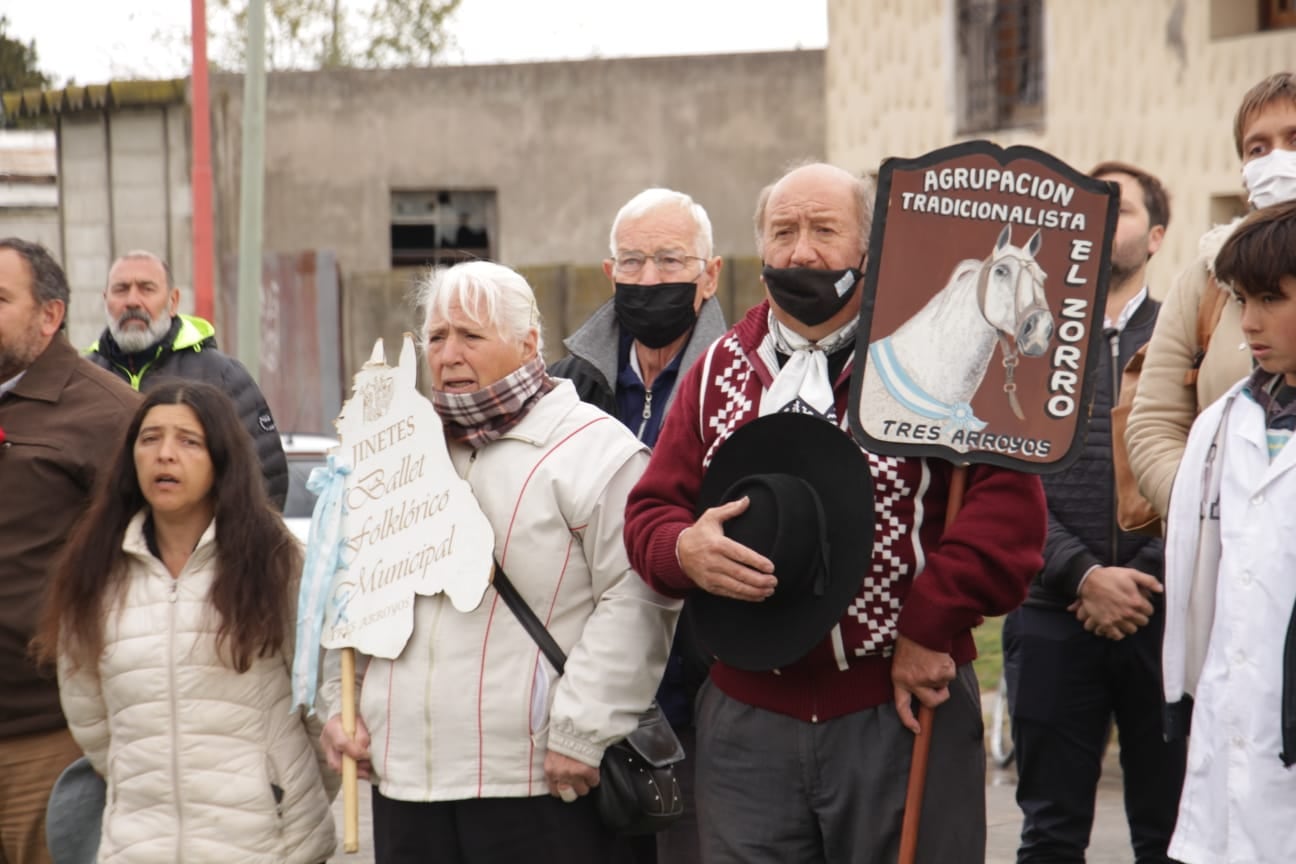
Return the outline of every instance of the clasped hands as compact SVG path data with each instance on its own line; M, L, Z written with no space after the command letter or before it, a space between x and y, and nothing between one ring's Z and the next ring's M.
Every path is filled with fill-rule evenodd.
M1147 625L1154 610L1151 600L1152 595L1162 593L1163 588L1159 581L1152 575L1127 567L1099 567L1092 570L1082 582L1078 598L1067 607L1089 632L1118 641Z

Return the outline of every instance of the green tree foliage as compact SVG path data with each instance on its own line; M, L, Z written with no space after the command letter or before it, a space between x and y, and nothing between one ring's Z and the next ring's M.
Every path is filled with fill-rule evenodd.
M48 86L51 79L37 68L37 54L34 42L24 43L8 35L9 22L6 16L0 15L0 92L34 87L41 88Z
M268 69L307 69L357 67L372 68L431 64L453 43L447 32L448 20L462 0L266 0L266 55ZM224 69L240 70L245 66L248 0L214 0L209 7L210 58Z
M9 23L8 18L0 14L0 92L30 88L43 88L50 85L50 77L39 70L36 48L33 40L25 43L8 35ZM28 128L47 125L44 121L35 121L30 118L17 120L0 115L0 126L7 128Z

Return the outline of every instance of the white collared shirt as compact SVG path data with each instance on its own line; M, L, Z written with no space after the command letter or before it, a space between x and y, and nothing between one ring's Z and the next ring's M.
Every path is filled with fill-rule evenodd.
M1139 292L1126 303L1115 322L1104 316L1104 329L1114 327L1119 333L1123 330L1143 302L1149 295L1149 287L1145 284Z

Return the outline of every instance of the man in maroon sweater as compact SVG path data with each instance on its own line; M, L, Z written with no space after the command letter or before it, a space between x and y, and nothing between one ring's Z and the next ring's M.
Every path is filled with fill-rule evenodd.
M985 848L984 761L979 693L971 665L975 652L971 631L984 617L1016 608L1041 565L1047 513L1038 477L989 466L970 467L964 503L952 525L943 525L952 468L946 461L868 455L875 491L875 528L872 562L857 596L835 627L805 657L781 669L747 672L717 660L697 702L697 796L705 862L892 861L896 860L918 701L936 710L924 811L929 815L917 850L920 862L982 862ZM844 428L872 209L872 184L832 165L812 164L794 169L761 193L755 217L767 297L715 343L682 379L650 464L628 500L625 539L634 568L658 591L679 597L697 589L756 603L771 595L778 577L769 559L725 536L724 522L745 511L746 498L694 513L702 478L717 449L737 428L761 415L790 410L813 413Z

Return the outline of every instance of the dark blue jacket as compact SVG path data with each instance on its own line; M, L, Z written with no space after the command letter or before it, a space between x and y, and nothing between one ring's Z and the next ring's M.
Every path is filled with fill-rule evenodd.
M1116 488L1111 452L1111 410L1119 393L1120 374L1133 354L1150 339L1160 305L1149 297L1142 302L1122 331L1114 337L1103 338L1094 363L1097 376L1087 434L1080 457L1066 471L1042 476L1049 512L1044 568L1031 585L1026 605L1051 608L1064 608L1076 599L1079 584L1085 573L1095 566L1125 566L1162 578L1164 562L1163 540L1149 536L1121 531L1116 524ZM1114 340L1118 355L1114 364L1111 347Z

